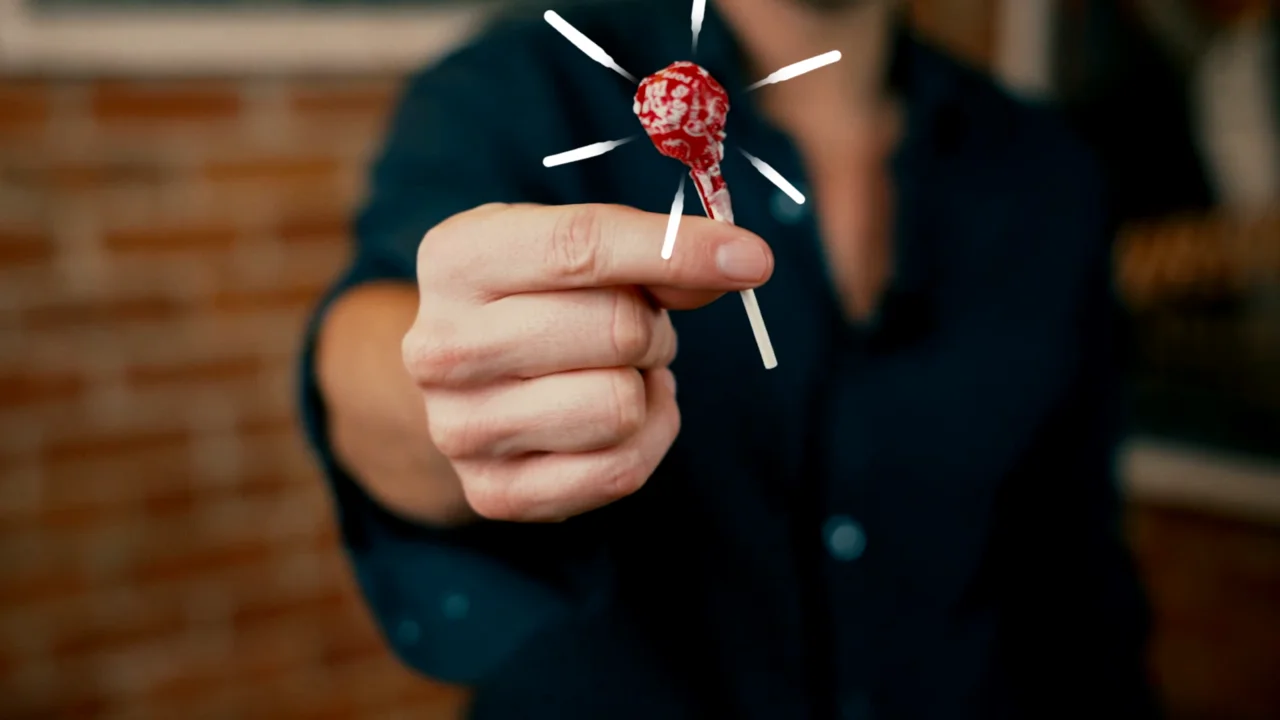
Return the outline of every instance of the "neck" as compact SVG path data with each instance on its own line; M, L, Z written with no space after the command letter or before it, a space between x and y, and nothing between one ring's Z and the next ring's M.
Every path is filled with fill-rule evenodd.
M846 123L851 119L878 114L885 104L885 78L888 70L895 0L864 0L822 10L800 0L721 0L719 6L722 15L738 36L747 56L748 69L754 77L762 77L784 66L833 50L841 51L841 61L788 81L757 89L756 100L767 115L789 129L840 120Z

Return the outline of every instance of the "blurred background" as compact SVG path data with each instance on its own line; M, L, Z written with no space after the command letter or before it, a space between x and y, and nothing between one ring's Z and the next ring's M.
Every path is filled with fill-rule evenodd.
M348 254L347 220L363 195L364 173L403 75L463 40L489 7L445 2L244 2L0 0L0 718L450 718L464 694L413 676L390 658L354 590L335 537L329 501L295 427L292 367L305 314ZM1132 319L1135 432L1122 457L1132 539L1155 609L1154 672L1174 718L1280 718L1280 121L1280 58L1275 5L1267 0L909 0L920 30L1030 98L1059 104L1103 156L1123 223L1116 242L1117 282Z

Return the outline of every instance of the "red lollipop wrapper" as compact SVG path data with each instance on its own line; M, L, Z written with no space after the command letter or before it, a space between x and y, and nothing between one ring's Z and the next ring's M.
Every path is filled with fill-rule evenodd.
M725 128L729 106L727 91L705 69L691 62L681 60L643 79L636 94L634 111L659 152L687 164L708 217L731 224L734 222L731 201L720 167L724 154ZM765 368L777 367L777 360L754 291L749 289L740 293Z
M705 69L691 62L679 61L645 78L640 85L635 98L634 111L658 151L687 165L709 217L733 223L732 205L720 169L724 153L725 127L729 105L727 91Z

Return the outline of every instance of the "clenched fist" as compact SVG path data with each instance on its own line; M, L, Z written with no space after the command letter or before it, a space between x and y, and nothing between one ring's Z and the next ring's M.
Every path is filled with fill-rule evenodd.
M673 258L659 257L668 217L623 207L603 205L560 206L486 205L453 217L426 234L418 254L419 308L415 323L403 342L404 360L425 401L431 440L459 475L468 502L479 515L495 520L556 521L594 509L635 492L644 484L673 443L681 425L673 377L667 367L676 354L677 338L666 310L699 308L727 292L759 286L772 274L773 257L763 240L740 228L698 217L684 217Z

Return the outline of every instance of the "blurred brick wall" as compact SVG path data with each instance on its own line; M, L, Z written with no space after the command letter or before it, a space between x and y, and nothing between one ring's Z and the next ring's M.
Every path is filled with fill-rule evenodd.
M456 716L461 695L411 675L388 656L357 597L335 539L328 498L296 430L291 383L300 325L320 289L345 261L347 220L362 191L364 171L398 78L261 78L165 80L0 79L0 718L446 718ZM1185 691L1178 705L1208 716L1265 717L1272 697L1264 681L1276 659L1262 649L1220 656L1234 683L1205 675L1197 659L1228 624L1237 637L1266 638L1276 625L1264 609L1224 613L1225 594L1180 601L1187 586L1248 587L1276 597L1275 535L1263 530L1265 553L1224 582L1226 570L1188 565L1160 550L1176 539L1208 548L1216 536L1148 509L1136 537L1161 607L1160 676ZM916 5L920 24L977 64L989 59L990 17L961 12L974 0L934 0Z
M410 675L388 657L356 595L336 543L328 498L295 427L291 375L305 312L347 254L346 225L397 81L391 77L352 80L0 81L0 608L0 717L326 717L445 717L457 698Z

